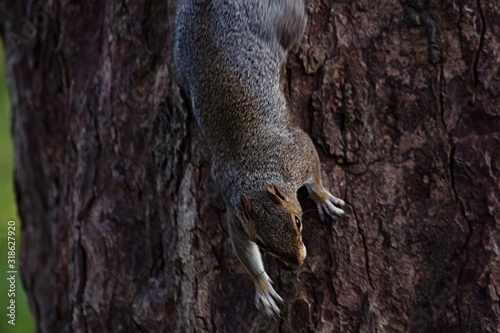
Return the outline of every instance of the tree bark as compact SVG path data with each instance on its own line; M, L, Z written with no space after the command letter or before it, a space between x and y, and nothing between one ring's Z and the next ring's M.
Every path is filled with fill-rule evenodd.
M305 209L303 238L309 253L304 266L296 272L280 271L269 257L264 261L279 294L284 298L281 318L269 318L255 310L253 284L229 245L223 205L210 179L208 150L177 84L170 62L175 1L71 1L67 0L23 1L5 0L0 3L0 30L6 50L13 119L16 191L22 226L21 273L39 332L486 332L500 332L500 71L500 6L496 0L416 1L307 1L309 19L306 34L289 58L282 82L296 122L311 135L321 157L326 187L349 203L348 217L322 225L305 191L298 192Z

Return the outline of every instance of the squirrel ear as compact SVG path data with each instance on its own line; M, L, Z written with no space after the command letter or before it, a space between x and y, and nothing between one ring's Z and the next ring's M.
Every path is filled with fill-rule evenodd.
M282 202L287 202L290 200L289 199L284 192L280 187L274 184L267 184L266 187L267 192L272 201L276 203L277 204L282 204Z
M252 205L250 201L246 195L242 194L241 193L240 199L243 209L248 218L249 217L252 211Z

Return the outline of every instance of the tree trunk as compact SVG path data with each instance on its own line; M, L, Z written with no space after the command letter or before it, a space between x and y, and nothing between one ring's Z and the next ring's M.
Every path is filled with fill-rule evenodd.
M229 245L223 205L209 177L209 159L206 146L176 82L171 65L172 28L176 1L98 1L61 0L31 1L3 0L0 4L0 29L6 50L12 108L17 197L22 224L21 273L39 332L473 332L500 332L500 77L499 66L500 6L496 0L422 1L307 1L309 19L306 34L290 56L283 80L295 121L311 135L322 160L324 182L332 192L348 201L348 217L322 225L305 190L298 193L304 208L304 241L309 253L304 266L296 272L283 272L266 256L265 263L278 293L284 298L281 318L267 318L254 307L254 286Z

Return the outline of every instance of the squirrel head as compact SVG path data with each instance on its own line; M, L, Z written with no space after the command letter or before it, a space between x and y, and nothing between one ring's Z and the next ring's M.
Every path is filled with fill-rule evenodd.
M265 194L256 199L250 199L244 194L240 195L241 204L248 224L246 229L251 239L263 250L273 255L282 268L292 270L301 267L306 256L306 249L303 243L301 234L302 230L301 210L300 205L295 198L289 198L281 188L274 184L267 184L265 190Z

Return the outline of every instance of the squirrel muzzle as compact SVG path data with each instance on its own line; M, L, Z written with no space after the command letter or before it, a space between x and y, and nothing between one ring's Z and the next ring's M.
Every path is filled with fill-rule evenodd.
M306 257L307 253L305 246L302 243L300 247L296 256L286 256L286 257L274 255L273 253L273 256L278 266L282 269L290 271L298 269L302 266Z
M302 242L301 243L296 255L290 256L292 255L282 256L284 255L279 255L275 253L260 240L258 239L254 241L259 247L262 250L272 255L280 268L290 271L298 269L302 266L305 259L307 255L306 249Z

